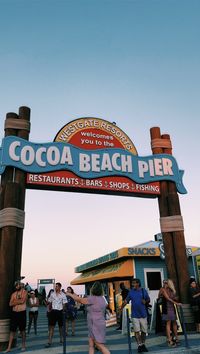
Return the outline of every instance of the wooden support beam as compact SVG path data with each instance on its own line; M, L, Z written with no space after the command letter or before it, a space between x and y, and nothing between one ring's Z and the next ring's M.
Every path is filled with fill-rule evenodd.
M165 254L165 259L167 270L168 277L172 279L175 285L176 287L177 285L177 275L175 261L175 257L173 244L172 233L170 232L162 232L163 242ZM158 198L160 217L165 217L169 216L168 199L168 188L167 181L161 181L160 184L160 189L161 193L159 197ZM159 140L168 138L168 136L161 136L160 128L159 127L155 127L150 129L151 140L152 142L156 139ZM152 147L152 150L153 154L160 154L164 153L164 147L160 147L156 146L158 147Z
M1 227L0 232L0 288L3 295L0 298L0 334L4 329L4 320L9 323L10 308L8 307L10 296L13 290L14 281L20 277L21 273L21 260L22 250L23 230L21 224L17 222L16 225L10 225L9 220L7 225ZM11 210L11 216L13 211L17 212L17 218L23 214L25 203L26 173L18 169L11 167L7 167L1 177L0 202L0 210L4 213ZM5 136L11 135L20 137L28 140L30 128L30 109L27 107L20 107L18 115L14 113L9 113L6 115L5 126ZM0 351L6 345L5 341L1 337L0 342ZM3 336L8 339L9 332ZM10 327L7 327L8 332Z
M171 232L162 232L163 236L163 240L166 258L166 264L169 277L173 280L174 283L181 301L186 304L188 303L188 289L189 281L188 262L186 254L186 248L184 234L184 230L176 231L172 230ZM161 194L158 199L159 206L160 216L163 217L177 216L181 218L181 213L179 199L175 183L173 182L167 181L165 182L161 182ZM160 128L154 127L156 128L151 128L150 132L152 141L155 139L162 139L166 141L168 140L168 143L162 144L162 140L160 140L160 145L163 145L163 147L152 148L153 154L164 153L172 155L172 148L169 134L160 135ZM159 140L157 140L157 147L159 144Z
M17 231L17 227L13 226L4 226L1 231L0 250L0 286L1 292L4 296L0 296L0 319L4 319L9 317L10 311L8 304L10 296L12 292L15 279L15 265L14 263L16 247ZM7 208L17 208L18 206L20 192L19 185L14 182L7 182L4 188L3 194L4 198L4 206Z
M26 174L23 170L16 169L15 172L15 180L19 185L20 191L20 195L18 207L19 209L24 210L25 206L26 181ZM15 257L15 277L18 278L21 274L21 261L22 257L23 235L23 229L18 228L17 233L17 239ZM19 114L18 119L22 121L30 122L30 108L26 107L20 107L19 110ZM29 131L26 129L18 129L17 132L17 136L24 139L28 140L29 138Z

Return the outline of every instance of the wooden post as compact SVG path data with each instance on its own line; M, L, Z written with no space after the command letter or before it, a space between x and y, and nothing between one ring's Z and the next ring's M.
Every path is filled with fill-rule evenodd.
M20 195L18 207L20 210L24 210L25 204L26 181L26 174L23 170L16 169L15 174L15 182L17 182L19 186L20 190ZM17 234L17 239L15 257L15 278L18 278L21 274L21 261L22 255L23 233L23 229L19 228L18 227ZM17 136L24 139L28 140L29 138L29 133L30 129L28 129L28 128L30 124L30 109L27 107L20 107L19 110L19 118L17 118L21 121L23 120L28 123L27 124L27 129L23 129L23 128L17 130Z
M0 250L0 287L2 296L0 296L0 351L6 349L9 336L9 321L10 313L9 302L10 296L12 292L15 278L15 263L14 265L16 243L17 233L17 227L10 225L2 227L1 231ZM2 191L2 195L4 204L8 208L17 208L19 197L20 192L17 184L13 182L8 181L5 185ZM16 344L16 341L13 343ZM6 209L4 208L2 211Z
M14 269L15 267L14 262L16 245L17 227L13 226L4 226L1 233L0 254L0 287L2 294L0 297L0 319L5 319L9 315L9 311L8 300L13 289L15 279L14 277L15 273ZM10 181L6 183L4 190L4 205L6 205L6 208L17 208L18 206L19 196L20 192L18 184Z
M0 204L1 219L0 238L0 288L3 295L0 298L0 350L4 349L9 336L9 315L10 311L9 306L9 302L10 296L13 290L14 281L21 276L21 260L22 246L23 224L24 215L25 193L25 182L26 174L12 167L7 167L1 177ZM13 135L14 136L19 136L25 139L28 139L30 128L30 109L27 107L21 107L19 110L19 116L14 113L9 113L6 115L5 126L5 136ZM6 222L2 222L4 216ZM12 222L17 218L19 220Z
M175 282L176 288L182 302L186 304L188 303L188 291L189 281L188 262L186 254L186 248L184 236L183 227L179 225L178 229L180 230L173 229L166 233L161 230L163 235L165 253L169 256L166 257L166 263L169 277ZM177 218L177 223L181 224L182 219L178 195L176 188L175 182L165 182L166 186L164 190L161 187L161 194L159 198L159 204L160 216L167 217L173 217ZM164 143L160 138L158 132L160 129L156 127L150 130L152 142L152 146L153 153L166 153L172 155L172 149L169 135L162 135L161 138L166 141ZM159 149L161 150L155 150L155 146L160 146ZM170 241L166 242L166 241L170 233ZM171 267L173 263L175 270L175 272ZM157 141L154 139L158 139Z
M173 234L173 241L176 263L176 267L178 274L179 290L181 301L185 304L187 304L189 300L188 295L189 280L188 261L186 251L186 246L185 241L184 232L185 231L182 230L178 231L174 231ZM180 204L179 203L179 198L177 193L175 184L172 182L170 183L169 184L169 193L168 197L169 209L170 215L179 215L181 216Z
M165 259L167 270L168 277L172 279L177 289L178 284L177 283L177 272L175 262L175 257L173 244L172 233L166 232L162 232L163 242L165 253ZM159 209L160 213L160 217L165 217L169 216L168 199L168 188L167 181L161 181L160 184L160 189L161 193L159 197L158 198ZM159 139L165 139L168 137L164 136L161 137L160 129L159 127L155 127L150 129L151 138L152 142ZM160 154L164 153L163 149L162 147L158 147L157 144L153 144L152 145L152 150L153 154Z
M14 278L14 260L15 248L16 234L16 230L12 227L2 227L0 230L0 286L3 295L5 290L5 296L1 297L0 302L0 321L7 318L9 313L8 303L8 299L13 288ZM17 207L16 198L16 191L12 184L14 172L14 168L8 166L5 170L1 177L1 201L0 205L1 211L7 207ZM12 124L8 124L8 127L5 127L5 137L11 135L16 135L17 133L16 129L12 127ZM18 114L10 112L6 116L6 122L10 122L13 119L18 119ZM12 271L9 267L9 272L7 272L9 265L10 262L10 267L13 267ZM8 187L6 186L10 186L10 192ZM14 250L12 247L14 244ZM8 252L6 249L8 246ZM10 242L11 244L9 248ZM1 321L0 324L1 327Z

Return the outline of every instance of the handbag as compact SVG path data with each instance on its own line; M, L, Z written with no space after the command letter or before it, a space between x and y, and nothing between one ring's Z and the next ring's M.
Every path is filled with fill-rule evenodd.
M106 319L105 323L106 321L106 327L109 327L117 324L117 318L116 313L110 313L109 318L110 319Z
M152 307L149 302L146 302L145 304L146 309L147 313L148 316L149 314L149 309ZM144 290L142 287L142 294L143 300L145 300L146 301L144 295Z
M111 314L109 310L106 310L105 317L106 320L110 320L110 319L111 315L110 317Z

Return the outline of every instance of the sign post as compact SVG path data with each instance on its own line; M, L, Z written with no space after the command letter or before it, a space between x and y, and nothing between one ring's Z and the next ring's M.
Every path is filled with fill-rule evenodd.
M44 285L44 286L46 285L53 284L53 289L55 286L55 279L50 278L48 279L38 279L37 284L37 289L39 290L40 285Z
M0 350L3 350L7 345L9 334L9 316L10 312L9 305L9 300L13 287L14 281L20 279L21 271L21 260L22 248L23 232L25 216L24 210L25 202L25 188L26 173L11 166L7 166L3 172L1 177L0 200L0 282L0 286L2 294L0 301ZM19 138L23 138L26 142L29 138L30 126L30 109L27 107L19 107L19 114L9 113L6 115L5 126L5 138L12 136Z
M187 308L189 308L188 294L189 274L185 242L183 221L180 208L179 199L176 186L172 181L161 181L160 185L161 193L158 200L160 215L160 223L164 247L168 277L172 279L175 285L176 290L180 298L180 301L187 305ZM157 154L166 153L170 155L172 154L172 146L169 135L161 135L160 128L156 127L150 129L151 139L151 143L153 154ZM186 322L187 324L187 318L185 318Z

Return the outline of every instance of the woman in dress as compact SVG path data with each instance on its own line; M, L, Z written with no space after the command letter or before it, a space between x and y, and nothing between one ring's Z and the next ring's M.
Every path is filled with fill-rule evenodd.
M100 282L96 281L93 285L91 289L91 295L84 298L79 297L78 295L67 292L66 295L72 297L76 301L82 304L87 305L87 318L89 342L89 354L95 354L95 345L102 354L110 354L110 352L105 345L106 324L105 321L105 312L107 304L103 295L103 289Z
M162 288L160 295L161 297L162 295L162 320L165 321L166 325L166 334L168 345L169 347L173 347L179 344L178 337L177 327L175 306L173 305L181 305L181 303L177 302L176 293L174 285L171 279L168 279L167 282L166 286ZM172 340L171 333L171 326L173 333L174 337L174 341Z
M163 284L159 291L157 300L156 305L156 322L155 333L163 333L165 330L165 323L162 319L162 305L163 293L163 289L167 288L167 281L165 278L163 281Z
M197 284L195 280L196 279L191 279L190 282L189 294L190 296L190 302L193 312L196 325L196 331L199 332L200 332L200 289Z
M29 318L28 329L28 333L29 335L32 323L33 321L34 327L35 336L37 333L37 323L38 313L39 301L38 297L35 296L35 292L36 291L32 290L30 292L30 297L28 301L29 307Z
M68 334L69 323L71 323L71 327L72 335L73 337L75 334L75 320L77 317L77 310L75 301L72 297L65 295L67 296L66 313L66 337ZM75 294L74 293L74 291L71 286L67 287L67 293Z
M52 303L49 302L49 299L51 295L54 291L54 289L50 289L46 299L45 298L44 303L46 306L47 311L46 315L47 313L48 327L48 331L49 333L50 325L49 323L50 319L50 313L52 309Z

